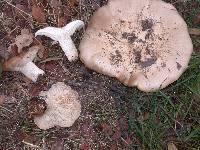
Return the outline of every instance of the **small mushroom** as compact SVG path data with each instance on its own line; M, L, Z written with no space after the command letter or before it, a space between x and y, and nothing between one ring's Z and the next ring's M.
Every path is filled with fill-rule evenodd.
M36 56L39 49L39 47L38 46L34 46L30 48L29 48L28 52L23 52L18 55L11 58L7 60L3 63L3 71L18 71L23 73L23 74L34 82L36 82L39 75L43 75L44 73L44 71L40 69L32 62L33 60Z
M73 61L77 59L78 57L78 53L76 48L71 38L75 31L80 29L84 26L84 22L80 20L76 20L71 22L65 26L61 28L51 27L47 27L43 29L38 30L35 34L35 36L42 35L44 35L54 40L54 41L58 41L62 49L67 57L69 61Z
M79 47L81 60L87 67L104 74L116 78L126 85L131 87L136 86L141 90L146 92L153 91L164 88L171 83L177 80L186 69L192 53L193 47L187 28L186 24L177 11L172 5L160 0L110 0L108 4L97 10L94 14L89 23L84 36Z
M47 91L42 91L39 96L43 97L47 104L47 108L43 115L34 118L34 121L39 128L45 130L51 128L55 126L65 127L69 127L72 126L75 121L79 116L81 112L81 105L79 101L78 100L78 93L62 82L59 82L55 84Z

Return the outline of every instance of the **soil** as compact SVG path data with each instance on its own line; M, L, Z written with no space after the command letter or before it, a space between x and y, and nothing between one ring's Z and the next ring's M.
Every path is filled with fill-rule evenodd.
M124 105L130 115L134 114L132 107L133 100L129 94L141 93L136 89L126 87L114 79L95 72L86 68L79 60L75 62L69 62L62 51L58 44L53 44L51 39L43 37L35 39L35 43L41 43L44 47L44 52L37 58L36 65L45 71L45 75L41 76L35 84L29 80L22 74L18 72L3 72L0 81L0 113L0 150L40 149L45 150L51 149L52 150L87 150L91 149L112 150L123 150L130 149L133 140L138 144L142 143L135 135L134 131L130 130L129 120L121 109ZM86 0L82 1L78 4L75 0L32 0L28 1L18 0L6 1L0 1L0 62L4 61L2 57L8 55L6 51L9 46L14 42L16 36L19 35L22 29L27 29L32 33L45 26L55 26L59 27L76 19L81 19L87 24L94 11L107 3L107 0ZM45 109L45 103L41 102L38 106L37 97L40 91L49 89L55 82L64 82L78 92L80 101L82 106L82 110L81 115L72 127L66 128L55 127L47 130L40 130L34 123L32 115L40 115ZM152 22L145 19L142 23L143 30L148 30L153 26ZM82 37L83 31L74 34L73 38L77 47ZM129 42L134 42L135 38L134 32L129 35L125 33L123 38L127 38ZM150 65L157 60L151 59L141 65L145 67ZM141 56L140 52L136 52L136 61L140 62ZM116 52L116 56L113 56L114 61L119 61L120 53ZM145 93L146 100L149 101L149 95ZM34 14L34 17L30 17L29 14ZM177 62L177 68L181 67ZM53 58L50 60L47 58Z
M153 25L153 20L149 19L146 19L141 21L142 31L148 30L152 29Z
M122 34L122 38L127 39L127 40L130 44L134 43L137 38L137 36L133 33L129 33L125 32Z

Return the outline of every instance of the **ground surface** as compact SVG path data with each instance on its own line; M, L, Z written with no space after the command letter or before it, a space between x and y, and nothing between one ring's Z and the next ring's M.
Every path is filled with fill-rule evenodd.
M200 149L200 52L200 35L192 36L194 47L194 52L187 71L182 75L180 79L163 90L153 93L145 93L133 88L126 87L114 79L102 75L89 70L79 61L71 63L64 57L62 52L57 44L53 45L51 40L47 38L38 39L46 49L38 58L37 65L47 73L39 78L38 82L32 83L20 73L8 72L3 72L1 76L0 85L0 149L3 150L7 149L11 150L30 149L72 150L81 149L85 150L90 149L109 149L113 150L122 149L167 149L168 143L173 143L179 149ZM87 23L90 17L95 10L106 3L106 1L100 0L81 0L79 4L72 0L30 0L26 1L20 0L0 0L0 47L1 55L5 55L5 51L14 40L15 37L20 34L21 30L25 28L34 34L37 29L48 25L61 26L75 19L81 19ZM30 99L38 95L39 91L49 89L54 82L62 81L69 85L79 93L82 106L82 112L80 117L71 128L63 128L55 127L46 131L40 130L29 116L28 110ZM190 28L196 28L200 27L200 0L190 0L186 1L178 0L167 0L174 5L186 21ZM82 36L82 32L73 36L77 46ZM48 58L53 58L50 62ZM1 105L1 100L5 101Z

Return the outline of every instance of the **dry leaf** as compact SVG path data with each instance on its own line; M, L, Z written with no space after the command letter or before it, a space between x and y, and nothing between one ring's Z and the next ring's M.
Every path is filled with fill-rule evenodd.
M44 9L40 7L36 6L33 6L32 9L32 15L37 22L41 23L45 23L46 22Z
M63 27L66 23L66 19L63 17L58 17L58 27Z
M170 142L166 145L168 146L168 150L178 150L176 146L174 146L176 145L171 142Z
M4 96L6 95L0 95L0 104L1 106L4 102L6 97Z
M200 12L198 13L197 14L193 22L195 23L193 24L199 24L200 22Z
M33 41L33 37L32 33L30 33L28 29L22 29L21 32L21 34L17 36L16 35L15 41L16 42L11 45L12 46L13 44L16 44L17 48L17 52L19 53L23 51L21 50L25 47L31 46L30 45Z
M189 34L194 35L200 35L200 29L196 28L189 28L188 31L189 29Z
M69 0L71 7L75 7L75 6L77 3L77 1L75 0Z
M18 17L23 18L24 17L23 14L24 16L23 12L19 11L21 10L27 13L29 13L29 10L27 6L20 4L16 4L16 8L17 8L19 9L15 9L15 12Z

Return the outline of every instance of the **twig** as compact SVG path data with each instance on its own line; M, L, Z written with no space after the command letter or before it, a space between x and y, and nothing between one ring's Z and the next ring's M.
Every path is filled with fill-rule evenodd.
M23 143L29 146L30 147L35 148L39 148L40 150L40 147L31 143L29 143L23 140L22 143Z
M45 63L50 61L61 60L64 58L54 57L50 57L52 58L48 58L44 60L39 62L40 63Z

